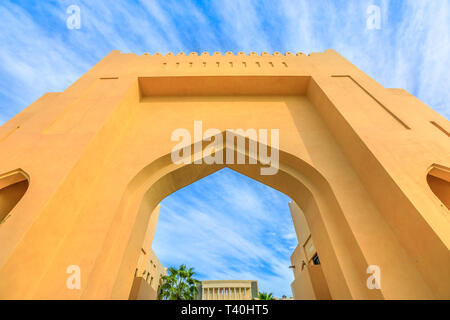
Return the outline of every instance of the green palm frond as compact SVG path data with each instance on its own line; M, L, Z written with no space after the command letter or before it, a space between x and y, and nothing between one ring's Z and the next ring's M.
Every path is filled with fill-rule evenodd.
M274 298L272 293L270 293L260 292L258 296L258 299L261 300L275 300L275 298Z
M182 264L178 269L174 267L169 267L167 275L162 277L163 284L161 285L159 295L159 299L164 300L194 300L198 293L198 287L199 281L193 278L195 274L194 269L192 267L188 269L186 265Z

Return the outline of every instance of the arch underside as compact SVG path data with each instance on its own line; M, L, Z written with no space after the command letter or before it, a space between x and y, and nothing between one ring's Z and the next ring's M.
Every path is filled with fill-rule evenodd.
M160 201L170 194L220 169L225 166L271 187L287 195L297 203L304 213L314 237L317 250L321 258L323 271L333 299L393 299L407 296L413 297L432 297L431 291L414 264L377 208L329 133L322 134L318 129L328 132L322 121L314 117L310 119L304 114L291 114L295 117L305 117L304 121L311 121L311 133L300 132L310 156L315 158L306 160L300 158L292 152L279 150L279 172L274 175L261 175L260 169L267 166L259 162L249 150L250 140L246 138L245 149L236 151L245 154L245 164L226 164L226 151L234 148L227 144L224 148L222 165L191 164L185 165L175 165L171 158L171 153L166 153L138 172L128 185L114 217L114 221L135 221L128 229L116 228L109 231L103 248L97 260L101 261L107 257L115 257L115 266L103 262L96 265L89 279L89 289L82 294L81 298L97 298L100 292L108 292L108 298L126 298L131 287L133 271L135 267L139 250L150 214ZM372 264L379 265L383 272L384 286L379 290L369 290L366 284L367 276L367 267ZM328 172L323 174L310 164L327 155L331 157L329 161L334 161L333 170L343 177L342 181ZM154 101L147 97L139 103L142 108L149 108L154 104L165 103L171 104L178 100L156 97ZM296 97L286 98L290 113L295 110ZM204 159L195 153L195 146L202 142L197 141L190 146L193 159ZM99 275L114 269L114 282ZM312 105L303 97L299 97L299 101L310 109ZM147 129L138 129L131 135L135 137L138 133L149 134ZM315 149L317 143L322 143L326 146L318 154ZM223 141L225 141L227 130L221 132ZM187 103L193 103L198 99L194 97ZM205 149L207 143L203 141L201 148ZM259 164L249 164L251 159ZM211 103L222 100L214 98ZM346 204L342 205L344 196ZM404 281L410 281L406 286Z
M173 164L170 154L163 156L140 171L128 186L115 217L118 220L131 218L136 221L123 254L111 292L111 298L122 299L127 296L130 289L140 246L150 214L163 199L172 193L221 169L226 167L271 187L285 194L295 201L304 212L315 239L317 250L320 254L325 276L334 299L370 298L380 299L384 296L378 291L368 291L365 285L367 261L357 243L337 201L326 179L316 170L305 162L285 152L270 148L272 152L280 152L280 163L278 172L273 175L261 175L261 168L266 167L253 155L249 154L250 139L245 138L245 150L236 149L229 145L220 150L215 150L216 153L222 153L223 164L195 164L192 160L201 158L203 161L205 156L192 153L191 164ZM225 164L227 151L235 154L237 159L239 153L246 158L243 164ZM109 234L109 241L120 241L119 235ZM202 154L207 144L203 143ZM90 293L86 293L86 298L90 298ZM194 150L194 144L189 147Z

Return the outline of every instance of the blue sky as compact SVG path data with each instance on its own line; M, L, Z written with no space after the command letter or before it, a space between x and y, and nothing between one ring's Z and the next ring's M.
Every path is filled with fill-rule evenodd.
M289 268L291 255L297 244L297 240L288 206L289 197L265 185L229 169L223 169L192 184L165 198L161 203L161 209L154 240L153 249L163 264L177 266L183 263L194 267L200 280L224 280L237 279L258 280L260 291L271 292L280 297L284 294L291 297L290 284L293 280L293 274Z
M310 53L333 48L386 87L404 88L449 119L450 115L450 0L351 0L347 1L291 0L222 0L200 1L177 0L145 1L93 0L87 1L65 0L58 1L2 0L0 4L0 126L47 91L62 91L66 88L112 50L138 53L196 52L285 51ZM157 253L165 264L181 261L179 255L196 256L202 264L195 265L202 277L213 278L237 275L234 265L248 264L241 271L239 278L258 276L263 290L272 290L276 295L289 294L289 271L286 267L293 240L276 237L274 242L265 237L270 233L291 235L293 230L284 225L289 219L286 198L228 170L220 172L177 193L164 200L156 241ZM228 240L226 249L221 241L211 241L209 246L200 245L199 236L209 237L207 230L199 229L194 238L180 227L166 225L169 218L186 223L186 214L192 217L188 222L203 221L242 236L241 241ZM249 211L247 201L242 201L243 208L227 203L222 194L228 192L242 200L242 194L232 190L235 185L245 186L249 198L259 208L254 212ZM369 31L366 27L368 5L377 5L381 10L381 29ZM67 9L72 4L81 8L81 28L73 30L66 28ZM179 243L192 244L195 251L172 250L169 246L171 242L163 232L164 228L175 234ZM239 248L242 242L252 249L246 257ZM237 231L255 228L252 236L243 236ZM248 218L257 213L263 214L254 225ZM207 185L222 186L210 192L201 192ZM210 201L216 201L214 209L210 208ZM203 208L198 215L194 214L196 208ZM217 252L224 254L217 258Z
M62 91L113 49L137 53L208 51L259 52L287 51L308 53L333 48L386 87L404 88L446 117L450 119L450 26L450 0L403 0L351 0L347 1L305 0L222 0L200 1L176 0L130 0L126 1L94 0L87 1L65 0L58 1L2 0L0 4L0 125L48 91ZM381 8L381 30L370 30L366 29L367 9L373 3ZM81 29L70 30L66 26L67 8L74 4L81 8Z

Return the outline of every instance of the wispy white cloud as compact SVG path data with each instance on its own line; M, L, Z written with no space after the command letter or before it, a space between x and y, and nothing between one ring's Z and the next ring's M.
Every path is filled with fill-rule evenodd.
M263 19L261 19L260 13L257 8L258 1L249 0L247 1L219 0L213 2L218 16L218 23L221 29L222 37L229 40L236 51L242 51L248 53L254 51L258 52L265 51L272 51L272 46L267 34L264 30L263 25Z
M197 182L192 185L173 194L163 201L154 241L153 248L161 261L167 265L177 265L185 263L195 267L202 280L211 279L258 279L261 290L274 292L278 296L291 294L290 284L294 278L289 268L292 251L297 242L288 207L288 197L268 187L228 169L224 169Z
M396 58L401 67L395 75L394 79L390 80L391 85L398 84L397 87L405 87L413 89L418 97L450 120L450 75L448 71L450 67L450 3L446 1L410 1L405 8L405 15L408 19L403 20L399 28L396 40L398 50Z
M78 55L74 51L67 47L61 39L50 37L46 31L36 24L31 15L16 5L7 2L0 4L0 41L1 45L0 56L0 96L13 105L5 105L4 100L0 106L0 115L12 116L18 111L46 92L62 90L75 80L75 75L79 75L88 70L88 64L82 59L78 59Z
M191 1L187 0L85 1L62 0L54 2L42 2L37 7L26 1L3 0L0 4L0 123L11 117L46 92L63 90L111 50L116 49L140 54L144 52L212 51L301 51L306 53L334 48L386 87L405 88L446 117L450 117L450 82L448 70L450 66L450 34L448 24L450 17L449 2L445 0L421 1L366 0L362 1L312 1L302 0L258 1L253 0L231 1ZM380 30L366 30L367 7L372 4L379 5L382 12L382 26ZM82 26L81 30L67 30L65 21L68 16L66 9L71 3L81 7Z

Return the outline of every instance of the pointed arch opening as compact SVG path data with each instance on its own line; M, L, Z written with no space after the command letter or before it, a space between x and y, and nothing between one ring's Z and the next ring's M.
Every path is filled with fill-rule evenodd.
M91 290L86 292L82 297L87 298L93 297L96 291L106 287L109 291L112 299L122 299L128 297L132 286L136 267L139 257L140 247L143 242L151 214L160 202L170 194L225 167L264 184L286 195L296 202L304 212L312 233L317 234L315 245L321 253L321 263L332 297L339 299L347 299L353 296L364 295L372 295L377 299L383 295L379 292L371 292L365 288L365 282L354 278L365 279L365 268L359 268L355 263L366 265L365 259L353 235L334 194L327 180L312 166L294 155L266 145L270 152L279 152L279 167L277 173L272 175L261 175L261 167L268 167L266 163L261 163L249 149L250 139L246 137L245 148L234 148L227 143L220 149L213 151L224 157L222 164L207 164L203 162L197 165L193 160L188 164L176 164L172 161L170 153L152 161L132 178L124 192L115 216L116 221L132 220L133 224L126 230L120 226L109 232L106 242L118 244L104 251L105 255L113 255L118 261L99 264L92 276ZM240 154L247 160L242 164L226 162L226 153L229 148L235 155L236 160ZM199 144L202 151L208 146L208 142L199 141L190 145L191 151L189 156L192 160L202 156L197 155L195 145ZM106 283L95 275L114 269L115 281ZM226 131L220 133L225 141ZM124 232L126 232L127 241L123 242ZM346 247L354 247L352 254Z
M436 196L446 207L446 208L450 210L450 169L444 166L440 165L434 164L429 171L427 175L427 182L429 186L432 191Z
M12 211L17 204L22 198L26 192L29 186L29 179L27 174L21 169L18 169L7 173L0 176L0 225L4 223L9 217Z

